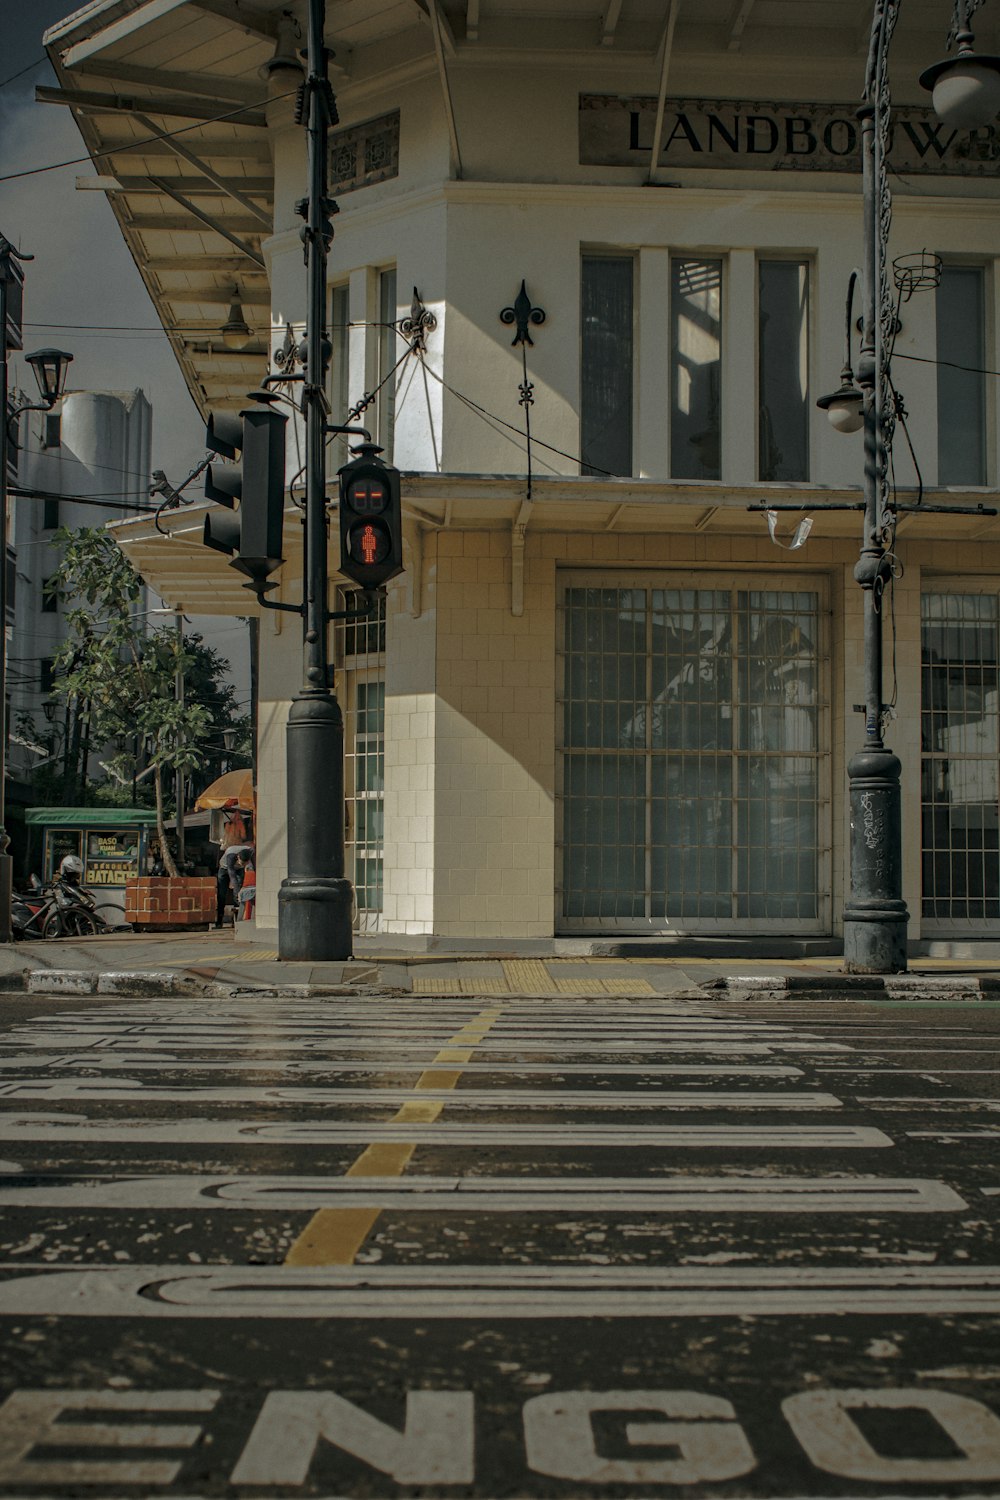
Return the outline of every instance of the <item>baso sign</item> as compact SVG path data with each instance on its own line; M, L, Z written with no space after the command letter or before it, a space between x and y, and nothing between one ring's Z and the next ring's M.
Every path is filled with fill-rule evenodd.
M667 100L658 166L670 169L685 168L770 171L860 172L860 128L854 105L777 103L676 98ZM902 174L994 176L1000 159L1000 129L993 125L977 129L960 129L943 124L930 109L903 107L894 109L890 157L894 170ZM646 166L653 148L657 103L653 97L581 94L579 98L579 152L581 165Z

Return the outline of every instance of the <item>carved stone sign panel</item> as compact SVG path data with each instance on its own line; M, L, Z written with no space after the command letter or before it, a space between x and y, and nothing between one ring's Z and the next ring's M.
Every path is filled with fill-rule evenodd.
M666 105L659 164L663 168L737 169L860 173L860 128L855 105L776 103L756 101L669 98ZM895 110L891 162L898 173L995 176L1000 158L1000 128L960 129L943 124L930 109L902 107ZM580 164L615 166L647 166L653 146L657 101L653 97L582 94L579 100Z

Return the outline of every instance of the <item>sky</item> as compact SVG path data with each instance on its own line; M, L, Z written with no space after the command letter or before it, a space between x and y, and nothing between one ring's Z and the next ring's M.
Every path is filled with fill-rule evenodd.
M77 389L144 390L153 407L152 468L163 469L173 484L179 483L204 454L204 427L103 192L76 190L76 178L95 173L88 161L42 173L38 168L86 156L85 146L68 109L34 102L35 85L56 83L41 41L46 28L84 6L81 0L0 0L0 35L5 40L0 75L0 177L31 170L34 174L0 182L0 230L17 249L35 257L24 265L24 352L52 345L74 353L67 384ZM245 627L235 621L195 619L193 623L223 654L233 659L239 698L244 699ZM10 380L35 396L36 384L20 353L10 354Z

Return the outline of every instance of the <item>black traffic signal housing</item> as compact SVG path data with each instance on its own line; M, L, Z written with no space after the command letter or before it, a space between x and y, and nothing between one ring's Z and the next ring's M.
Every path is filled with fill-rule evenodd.
M339 508L341 549L340 572L364 590L377 588L403 571L400 489L399 471L378 459L380 448L371 442L359 444L359 456L339 470Z
M251 393L252 402L238 414L210 413L205 431L208 449L236 462L207 466L204 495L217 504L205 515L204 544L230 556L232 566L247 576L249 590L260 594L276 586L267 582L268 576L281 565L283 518L285 491L285 431L288 418L273 407L274 397L264 391Z

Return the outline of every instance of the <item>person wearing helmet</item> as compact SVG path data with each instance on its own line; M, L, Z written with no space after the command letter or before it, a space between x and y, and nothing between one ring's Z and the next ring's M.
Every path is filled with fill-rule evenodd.
M68 854L61 860L58 870L59 878L74 886L79 886L82 882L84 871L83 861L78 855Z

